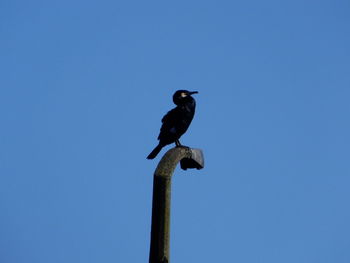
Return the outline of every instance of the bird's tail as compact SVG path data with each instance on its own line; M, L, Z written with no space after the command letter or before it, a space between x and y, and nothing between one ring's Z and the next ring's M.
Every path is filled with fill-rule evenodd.
M160 144L159 143L147 157L147 159L154 159L161 150L163 147L164 146Z

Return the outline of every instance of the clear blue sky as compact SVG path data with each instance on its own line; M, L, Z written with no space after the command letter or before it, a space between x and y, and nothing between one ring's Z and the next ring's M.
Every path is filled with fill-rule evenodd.
M198 90L196 116L187 134L182 137L182 144L204 149L206 164L205 170L184 171L177 169L173 178L171 236L171 262L310 263L350 263L350 138L350 5L349 1L256 1L37 1L2 0L0 4L0 212L0 262L5 263L148 262L153 172L160 158L150 161L145 158L155 145L162 116L173 107L171 96L178 89Z

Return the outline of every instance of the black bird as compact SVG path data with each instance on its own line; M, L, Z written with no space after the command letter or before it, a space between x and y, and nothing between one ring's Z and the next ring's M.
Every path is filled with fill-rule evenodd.
M173 97L173 101L177 106L173 109L168 112L162 119L162 124L158 138L159 143L147 157L147 159L154 159L163 147L174 142L176 143L176 146L181 146L179 139L187 130L194 116L196 103L194 99L191 95L199 92L195 91L191 92L186 90L179 90L174 93Z

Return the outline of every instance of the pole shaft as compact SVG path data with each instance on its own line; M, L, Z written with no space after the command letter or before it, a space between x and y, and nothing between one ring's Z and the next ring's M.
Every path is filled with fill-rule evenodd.
M170 212L171 190L171 183L172 175L177 165L182 158L191 158L191 151L189 148L181 147L177 147L169 150L162 158L158 165L154 174L153 189L152 214L151 239L149 263L169 263L170 245Z
M153 192L152 217L151 236L150 259L150 263L164 263L169 261L170 229L170 213L171 191L171 177L163 177L154 175Z

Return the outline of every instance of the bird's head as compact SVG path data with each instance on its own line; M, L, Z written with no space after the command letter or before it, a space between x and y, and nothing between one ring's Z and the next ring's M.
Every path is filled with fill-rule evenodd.
M174 104L179 105L188 101L193 100L192 96L190 95L195 94L199 92L196 91L179 90L175 92L173 96L173 100Z

